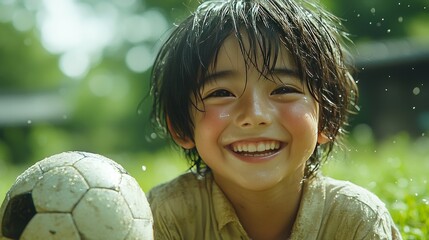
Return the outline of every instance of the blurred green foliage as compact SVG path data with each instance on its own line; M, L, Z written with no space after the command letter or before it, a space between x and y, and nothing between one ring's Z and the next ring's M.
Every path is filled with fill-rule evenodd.
M45 49L42 47L35 31L21 32L17 31L11 24L5 23L0 23L0 94L6 91L31 91L44 90L56 88L64 77L57 66L58 57L47 53Z
M135 72L130 69L131 50L136 47L143 46L154 54L160 43L174 23L182 19L197 6L199 1L195 0L178 1L174 0L118 1L92 1L82 0L66 1L66 3L73 3L81 9L81 13L88 26L93 21L88 14L98 14L104 22L114 21L110 42L90 56L88 69L80 76L70 76L65 73L64 66L66 52L48 50L46 42L46 30L43 26L44 21L49 15L43 1L15 0L1 2L0 19L0 101L9 96L31 96L35 94L55 94L58 98L67 102L67 109L59 117L62 121L41 120L17 118L15 122L0 123L0 161L6 161L17 164L34 161L62 150L84 150L107 154L126 152L155 151L165 146L165 141L155 134L148 117L150 113L151 99L144 97L148 94L150 69ZM320 2L343 19L346 27L351 33L351 38L357 42L368 40L403 37L419 37L428 35L427 24L429 16L428 2L424 0L412 0L393 2L388 0L376 1L356 1L324 0ZM161 19L141 25L138 18L146 15L154 17L153 12L158 12L167 24L164 30L154 23L159 23ZM92 40L87 36L68 28L64 30L69 38ZM80 67L81 58L75 58L76 67ZM158 34L154 33L158 27L165 33ZM140 33L146 34L150 37L138 37ZM49 104L38 108L50 108ZM82 48L89 47L84 44ZM88 42L89 46L94 43Z

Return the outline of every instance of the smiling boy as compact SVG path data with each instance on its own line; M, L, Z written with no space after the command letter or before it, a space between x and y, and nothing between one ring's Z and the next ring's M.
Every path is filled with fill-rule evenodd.
M154 217L155 239L397 239L401 238L387 210L378 198L366 190L350 183L331 179L320 174L319 168L343 133L343 128L347 123L347 116L357 101L357 87L346 66L340 31L335 23L337 19L318 6L307 3L284 0L227 0L204 2L195 12L178 26L161 49L153 67L152 81L154 101L154 117L184 151L194 171L182 175L168 183L155 187L148 195Z

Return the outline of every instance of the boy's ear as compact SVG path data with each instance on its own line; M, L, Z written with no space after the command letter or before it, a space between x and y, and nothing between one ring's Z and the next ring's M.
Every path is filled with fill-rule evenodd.
M324 144L330 141L329 137L327 136L326 135L323 131L319 131L321 132L318 132L318 136L317 141L320 145Z
M195 143L190 139L187 137L183 137L178 134L174 129L168 116L166 119L168 130L170 133L173 139L177 144L186 149L191 149L195 147Z

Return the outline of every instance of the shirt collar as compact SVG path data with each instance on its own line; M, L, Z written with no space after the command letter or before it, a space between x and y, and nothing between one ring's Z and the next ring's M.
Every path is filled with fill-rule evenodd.
M234 209L232 205L228 199L226 197L223 192L220 188L215 182L212 176L210 176L212 183L212 197L214 207L214 211L218 225L218 229L219 231L223 229L228 223L235 222L240 225L238 218Z

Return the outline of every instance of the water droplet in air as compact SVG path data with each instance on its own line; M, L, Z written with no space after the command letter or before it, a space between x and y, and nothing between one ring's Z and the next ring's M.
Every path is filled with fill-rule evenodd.
M371 8L370 12L371 10L371 14L372 12L373 14L377 11L376 10L375 8Z
M415 87L413 90L413 94L415 95L419 95L420 93L420 88L419 87Z
M29 120L28 119L27 124L32 124L32 122L33 121Z
M155 133L153 133L149 136L153 139L156 139L157 138L157 134Z
M388 28L387 33L390 33L391 31L391 29L389 29Z
M415 106L411 108L414 110L417 108Z
M146 171L147 169L148 168L144 165L142 165L142 168L141 166L142 171Z
M403 21L403 17L399 17L398 20L398 22L402 23Z

